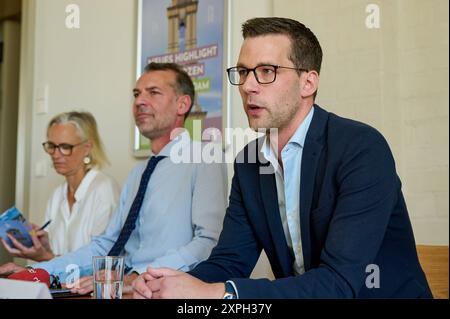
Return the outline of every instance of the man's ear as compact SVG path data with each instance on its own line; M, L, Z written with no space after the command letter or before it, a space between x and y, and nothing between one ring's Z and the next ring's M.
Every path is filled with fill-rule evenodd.
M319 82L319 75L316 71L312 70L305 74L302 82L301 83L302 87L301 90L301 94L303 98L306 98L310 96L313 96L316 91L318 90Z
M178 115L184 115L189 111L192 101L189 95L182 95L178 97Z

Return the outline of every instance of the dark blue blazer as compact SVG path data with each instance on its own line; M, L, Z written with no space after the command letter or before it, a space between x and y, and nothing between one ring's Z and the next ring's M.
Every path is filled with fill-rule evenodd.
M292 265L294 260L286 242L279 212L275 178L274 174L267 174L267 163L260 152L262 138L249 144L238 156L234 164L234 174L228 207L219 241L208 259L197 266L189 273L207 282L235 281L240 298L428 298L432 297L426 278L419 263L412 229L392 154L386 141L378 131L362 123L339 117L315 105L315 112L306 137L301 166L300 197L300 221L305 273L295 277ZM248 279L263 249L267 253L276 280L260 279Z

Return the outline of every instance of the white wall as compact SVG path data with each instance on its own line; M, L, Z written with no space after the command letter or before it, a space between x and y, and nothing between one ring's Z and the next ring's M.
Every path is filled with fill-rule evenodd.
M25 90L29 95L22 98L20 105L22 118L19 125L19 133L24 135L23 145L28 144L19 151L23 165L19 170L28 171L28 176L19 172L18 179L20 185L18 190L23 196L21 208L27 212L31 220L38 223L43 223L46 202L54 187L63 180L51 167L48 156L43 150L41 144L46 138L46 126L51 117L60 112L72 110L87 110L93 113L98 122L99 130L112 165L106 171L117 179L119 184L123 183L129 170L138 161L132 156L133 134L133 121L131 113L132 91L136 77L135 73L136 37L136 6L134 1L110 0L83 0L75 1L53 0L41 0L37 1L25 1L24 15L33 16L33 24L29 29L28 47L22 53L31 55L28 59L30 69L24 74L22 81L27 83ZM80 29L67 29L65 22L66 16L65 7L72 2L78 4L80 9ZM36 99L40 93L40 87L48 85L48 114L36 114ZM47 177L36 177L36 165L43 161L47 164ZM23 185L29 185L28 193L24 194Z

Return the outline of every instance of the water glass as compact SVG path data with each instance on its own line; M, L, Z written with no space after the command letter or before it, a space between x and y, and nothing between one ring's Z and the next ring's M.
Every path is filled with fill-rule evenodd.
M94 294L94 299L121 299L122 295L124 271L124 256L94 256L93 259Z

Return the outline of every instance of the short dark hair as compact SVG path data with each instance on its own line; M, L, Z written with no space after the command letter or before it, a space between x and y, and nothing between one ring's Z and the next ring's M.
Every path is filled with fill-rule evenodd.
M314 70L320 73L322 58L322 50L318 40L312 31L303 24L295 20L286 18L276 17L265 17L261 18L255 18L247 20L242 26L242 34L244 39L254 37L273 34L283 34L288 36L291 41L291 52L289 59L294 63L295 67L310 70Z
M161 63L151 62L144 67L144 72L161 71L173 71L176 76L175 91L179 94L185 95L189 95L191 99L191 104L188 111L185 115L185 119L188 117L194 103L195 99L195 88L193 83L190 77L186 71L179 65L175 63Z

